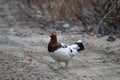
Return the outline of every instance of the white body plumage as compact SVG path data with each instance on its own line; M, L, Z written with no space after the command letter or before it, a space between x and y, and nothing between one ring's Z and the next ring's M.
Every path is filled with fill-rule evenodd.
M83 45L81 40L79 40L72 45L68 46L63 43L58 43L57 41L57 37L55 32L51 32L50 35L51 40L50 41L48 45L48 50L50 53L49 52L50 55L55 61L59 63L60 62L65 62L66 66L66 68L68 64L70 59L78 53L79 51L84 50L84 45Z
M78 52L77 50L80 48L77 44L72 44L74 45L63 47L62 47L51 53L50 54L51 57L56 61L61 62L65 62L69 61L72 57L76 55Z

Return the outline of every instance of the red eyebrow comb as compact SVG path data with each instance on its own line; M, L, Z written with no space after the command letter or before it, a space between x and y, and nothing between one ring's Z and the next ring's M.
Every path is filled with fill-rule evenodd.
M56 35L56 32L50 32L51 35Z

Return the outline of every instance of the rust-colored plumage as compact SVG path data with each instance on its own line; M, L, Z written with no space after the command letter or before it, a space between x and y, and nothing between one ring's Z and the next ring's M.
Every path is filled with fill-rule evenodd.
M48 50L49 52L53 52L59 48L64 47L59 43L57 41L57 37L55 32L51 32L50 35L51 39L48 45Z

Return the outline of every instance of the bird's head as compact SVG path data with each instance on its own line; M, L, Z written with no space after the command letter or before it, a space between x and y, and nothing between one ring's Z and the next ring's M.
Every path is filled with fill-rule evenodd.
M49 35L51 38L55 38L56 36L56 32L53 31L49 33Z
M57 43L57 39L56 32L50 32L49 35L51 39L50 38L49 46Z

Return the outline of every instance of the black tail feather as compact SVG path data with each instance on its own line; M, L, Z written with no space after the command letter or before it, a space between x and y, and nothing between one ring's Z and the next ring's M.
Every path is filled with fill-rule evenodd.
M85 48L82 42L76 42L78 43L74 43L78 45L79 49L77 51L85 50Z

